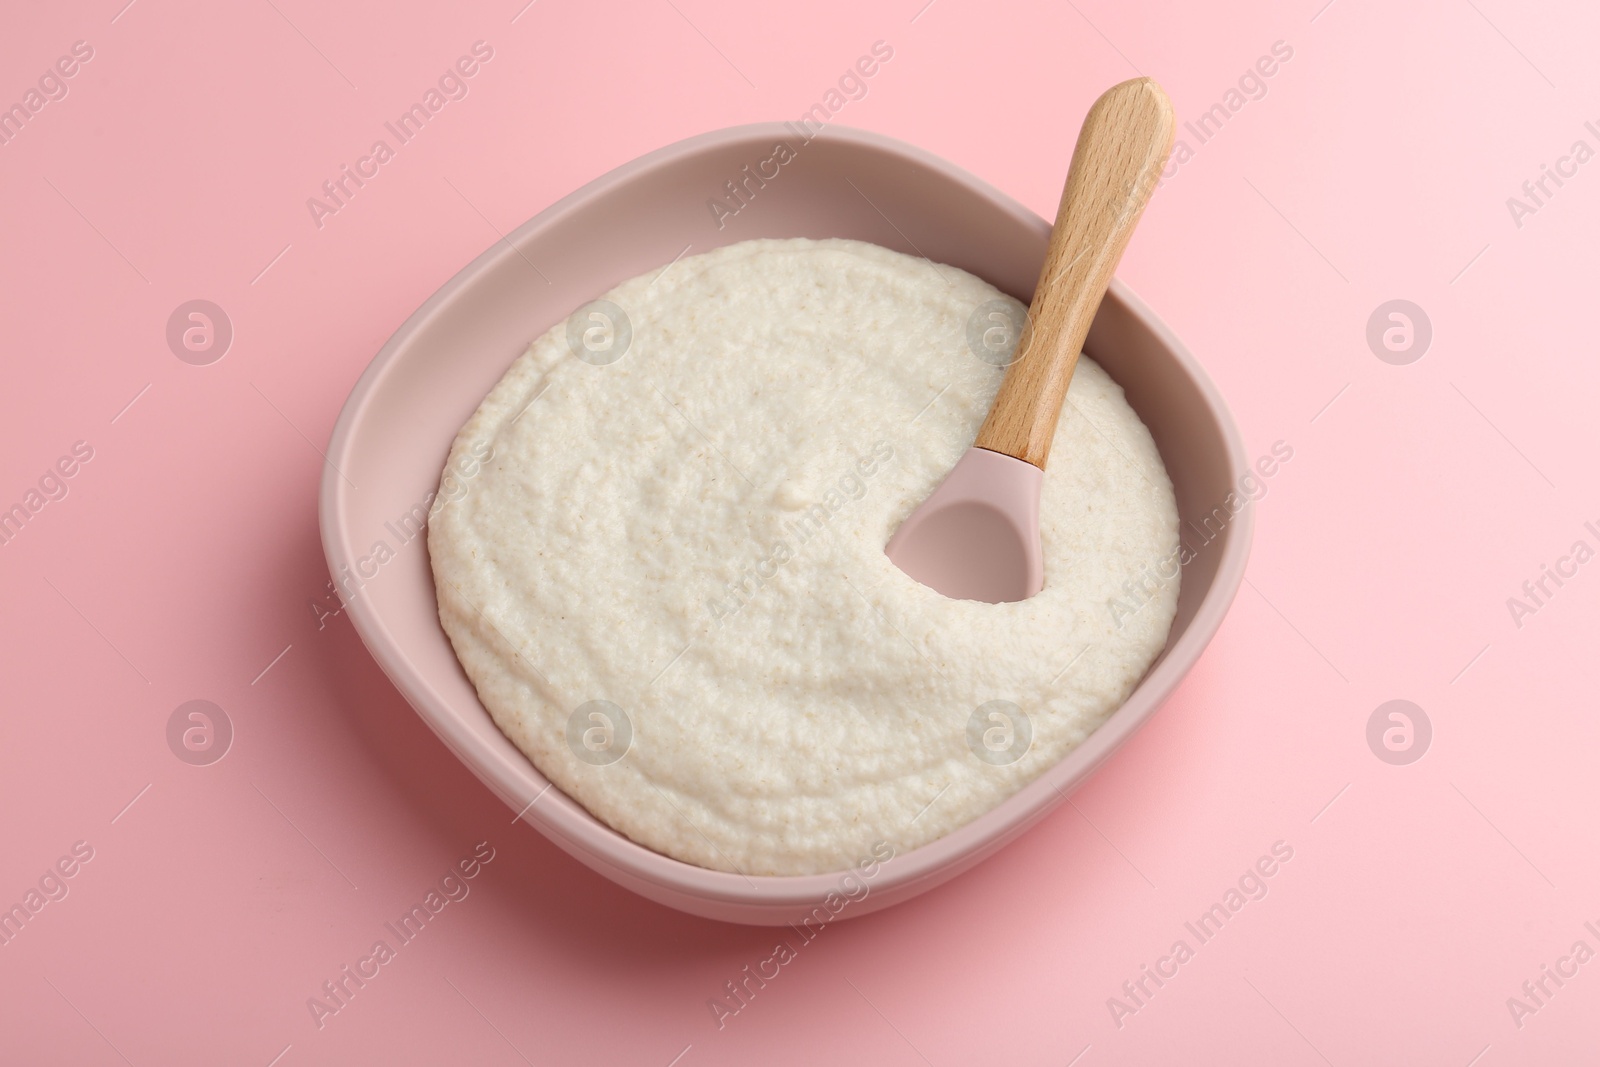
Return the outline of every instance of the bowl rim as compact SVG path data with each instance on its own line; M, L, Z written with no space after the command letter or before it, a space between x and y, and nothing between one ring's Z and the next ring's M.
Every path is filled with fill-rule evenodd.
M699 867L652 850L590 816L580 805L536 805L543 793L556 786L520 751L521 768L477 739L428 677L410 662L370 597L355 595L345 605L353 626L384 674L454 755L524 820L578 860L640 893L651 886L709 903L764 908L814 903L836 888L849 869L809 875L745 875ZM945 835L893 857L875 876L872 889L883 896L912 894L919 883L944 880L997 851L1051 811L1153 715L1191 669L1220 626L1242 582L1253 535L1254 505L1248 505L1229 524L1213 578L1183 633L1162 654L1121 705L1075 749L994 808ZM319 525L324 554L333 575L353 566L358 552L346 538L352 493L338 470L346 466L387 376L438 311L504 259L579 208L653 171L701 154L748 142L796 137L789 123L767 122L729 127L692 136L642 155L599 176L539 211L467 263L404 320L363 370L342 407L329 439L319 493ZM1048 233L1050 224L1010 196L962 168L913 145L872 131L830 125L810 138L891 157L954 182L1027 227ZM1249 466L1240 435L1228 406L1204 369L1171 330L1121 281L1113 277L1105 299L1121 305L1165 347L1204 402L1219 429L1232 472Z

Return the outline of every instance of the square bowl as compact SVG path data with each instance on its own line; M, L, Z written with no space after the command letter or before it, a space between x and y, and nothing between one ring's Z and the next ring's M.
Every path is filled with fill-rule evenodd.
M603 824L559 790L501 733L481 704L441 625L421 526L455 434L530 341L615 284L686 255L757 237L854 238L960 267L1028 304L1043 260L1050 224L973 176L921 150L872 133L834 127L810 137L790 124L769 123L714 131L653 152L590 183L541 212L476 258L420 307L382 348L355 386L333 430L320 491L320 532L331 573L357 631L382 669L438 736L509 807L577 860L638 894L683 911L730 922L770 925L801 921L839 889L841 874L751 877L700 868L652 851ZM917 895L974 866L1037 822L1089 776L1170 694L1217 630L1242 580L1251 537L1251 511L1230 508L1247 463L1233 420L1210 380L1177 339L1127 288L1113 279L1084 347L1119 384L1155 439L1174 486L1185 543L1191 546L1166 647L1124 704L1075 750L1002 804L940 839L894 857L873 873L869 893L839 917L863 915Z

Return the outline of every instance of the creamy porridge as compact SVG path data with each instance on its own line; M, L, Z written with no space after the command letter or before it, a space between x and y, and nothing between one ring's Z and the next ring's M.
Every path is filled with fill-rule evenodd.
M563 791L632 840L692 864L754 876L842 871L885 840L902 852L937 838L990 810L1076 747L1125 699L1164 645L1177 602L1178 519L1172 488L1152 439L1113 381L1088 357L1079 361L1045 477L1041 515L1046 585L1035 598L1007 605L950 600L906 577L883 555L887 539L969 447L1004 371L975 353L971 323L1016 303L966 272L856 241L790 239L737 243L626 282L533 342L460 431L446 470L471 473L435 500L428 537L443 627L498 727Z

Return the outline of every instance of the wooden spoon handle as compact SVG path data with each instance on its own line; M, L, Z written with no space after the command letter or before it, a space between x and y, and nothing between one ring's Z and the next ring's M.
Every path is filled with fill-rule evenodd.
M1030 327L1019 341L1020 357L1010 366L974 445L1045 467L1061 409L1083 342L1110 280L1168 157L1176 124L1170 101L1153 79L1139 78L1116 85L1103 94L1090 109L1079 134L1047 252L1028 316Z

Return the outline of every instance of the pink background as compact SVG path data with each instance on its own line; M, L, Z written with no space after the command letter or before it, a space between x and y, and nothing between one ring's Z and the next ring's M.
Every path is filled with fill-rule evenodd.
M1506 1001L1600 922L1593 635L1600 620L1600 564L1584 567L1518 628L1505 602L1600 521L1592 457L1594 242L1600 220L1600 162L1585 165L1518 227L1505 202L1600 121L1595 16L1494 0L999 4L956 0L763 6L728 2L367 4L110 2L12 6L0 44L0 104L20 98L79 39L95 55L0 153L4 374L0 395L0 509L16 503L79 440L95 455L1 552L0 906L12 905L78 840L95 855L0 953L0 1058L9 1063L817 1063L1555 1064L1595 1056L1600 962L1589 962L1519 1027ZM1119 272L1193 348L1231 402L1252 455L1293 447L1261 503L1249 581L1212 648L1168 706L1096 779L1021 842L958 881L886 913L829 927L721 1030L705 1004L781 935L698 920L643 902L579 866L506 811L431 735L380 674L343 617L316 621L327 578L315 524L319 455L350 385L403 317L491 241L574 188L641 153L713 127L800 116L878 39L895 53L836 121L892 134L955 161L1051 217L1081 114L1102 88L1140 72L1157 77L1192 122L1279 40L1294 56L1162 188ZM482 839L496 857L427 930L319 1030L305 1002ZM316 228L304 203L479 39L495 57L345 208ZM1278 840L1294 855L1227 927L1119 1028L1106 1004ZM225 359L193 367L167 349L167 316L197 297L223 306L236 333ZM192 767L167 747L168 716L193 698L221 705L236 733L223 761ZM1397 697L1424 708L1434 737L1419 762L1390 766L1367 747L1368 716ZM1364 337L1373 309L1398 297L1425 309L1434 340L1409 366L1379 361Z

